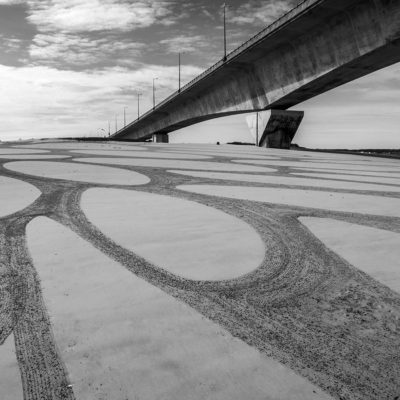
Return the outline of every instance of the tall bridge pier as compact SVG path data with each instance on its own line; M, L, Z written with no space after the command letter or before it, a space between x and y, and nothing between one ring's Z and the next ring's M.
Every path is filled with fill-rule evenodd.
M274 148L289 149L292 141L301 123L305 112L299 111L271 110L270 118L261 136L260 136L258 145L261 147Z

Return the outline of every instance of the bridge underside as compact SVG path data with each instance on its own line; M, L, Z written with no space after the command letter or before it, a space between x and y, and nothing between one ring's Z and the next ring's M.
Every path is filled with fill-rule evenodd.
M273 109L274 118L269 125L274 126L275 137L280 130L281 139L272 140L273 135L269 133L260 137L259 145L282 146L287 148L287 143L295 128L296 122L290 125L284 117L277 118L277 110L284 110L338 86L400 61L400 0L309 0L293 13L276 23L270 32L243 51L234 52L223 62L202 78L184 88L182 92L173 96L142 117L114 135L112 139L139 141L151 138L153 134L165 134L196 123L223 116Z
M260 136L257 139L257 145L261 147L287 149L289 149L292 141L304 116L304 112L299 111L272 110L269 116L268 121ZM151 140L155 143L168 143L169 141L168 133L154 133Z

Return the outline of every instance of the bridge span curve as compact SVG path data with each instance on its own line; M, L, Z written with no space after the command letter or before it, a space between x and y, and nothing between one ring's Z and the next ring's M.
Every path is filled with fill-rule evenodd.
M365 75L400 61L400 0L306 0L269 26L217 63L152 109L113 135L114 140L142 141L153 137L167 142L167 133L203 121L219 117L256 111L274 110L265 131L260 137L259 145L284 148L289 145L302 119L302 113L285 110L313 97Z

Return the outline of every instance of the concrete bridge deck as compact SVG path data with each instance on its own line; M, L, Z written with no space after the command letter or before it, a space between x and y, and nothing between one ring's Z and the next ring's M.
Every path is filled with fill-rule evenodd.
M218 117L263 110L284 110L338 86L400 61L400 2L392 0L306 0L238 48L200 75L152 109L113 135L116 140L142 141L156 134L165 134L199 122ZM265 138L261 137L260 144L267 144Z

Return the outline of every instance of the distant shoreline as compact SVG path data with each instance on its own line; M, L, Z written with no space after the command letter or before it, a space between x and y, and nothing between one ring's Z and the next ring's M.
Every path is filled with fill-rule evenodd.
M400 159L400 149L357 149L353 150L343 149L311 149L295 145L291 145L291 150L306 151L319 152L330 153L349 154L375 157Z
M345 149L318 149L320 148L313 149L299 146L296 144L292 144L290 150L300 151L319 152L327 153L350 154L355 155L376 157L396 159L400 159L400 149L351 149L353 150ZM7 144L12 145L16 145L25 144L32 141L55 141L93 141L97 142L102 141L108 141L108 138L100 137L71 137L67 138L54 138L56 139L48 138L24 140L5 141L3 142L0 139L0 144L3 143ZM231 145L252 146L255 144L244 142L229 142L225 144Z

